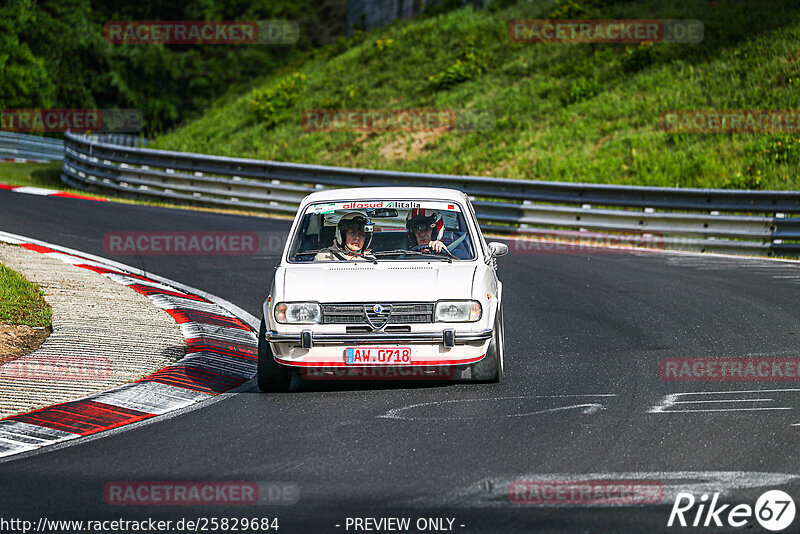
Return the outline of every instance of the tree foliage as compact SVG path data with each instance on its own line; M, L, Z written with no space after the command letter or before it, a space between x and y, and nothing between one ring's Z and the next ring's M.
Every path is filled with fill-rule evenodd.
M305 0L191 0L187 2L123 0L6 0L0 8L0 105L4 108L18 107L135 108L143 112L148 134L160 132L197 115L216 98L239 87L245 87L287 63L299 52L330 41L344 32L344 0L327 0L320 2ZM115 45L103 40L102 28L108 20L265 20L270 19L295 20L301 25L301 39L294 45Z

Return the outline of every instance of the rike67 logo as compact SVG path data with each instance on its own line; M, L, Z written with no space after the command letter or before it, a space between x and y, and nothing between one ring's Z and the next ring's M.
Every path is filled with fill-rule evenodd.
M705 494L701 496L698 502L692 494L682 492L677 494L666 526L697 527L722 527L726 524L730 527L752 527L752 517L765 529L772 531L782 531L791 525L795 517L796 510L794 500L786 493L779 490L770 490L761 495L757 500L754 508L747 504L718 504L719 493L714 493L712 500L708 502L709 496ZM696 510L692 510L697 505Z

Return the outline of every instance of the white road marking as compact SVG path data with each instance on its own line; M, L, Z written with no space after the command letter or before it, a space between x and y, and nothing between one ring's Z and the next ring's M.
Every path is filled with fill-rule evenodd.
M176 296L159 294L154 294L149 296L154 305L163 309L173 309L178 310L183 309L187 309L211 313L228 317L234 317L231 313L215 304Z
M28 451L36 449L38 446L18 442L14 441L9 441L4 439L0 439L0 457L9 456Z
M211 395L196 391L154 382L141 382L127 385L115 390L104 393L92 398L92 400L141 412L159 415L168 412L208 399Z
M192 339L206 337L226 341L230 341L242 343L257 343L257 338L250 330L246 330L224 326L195 322L194 321L179 324L181 331L186 339Z
M198 351L190 354L183 358L177 365L188 367L198 367L204 369L211 370L223 375L230 376L239 376L246 379L251 378L256 372L256 361L252 360L246 360L228 356L224 356L206 351Z
M685 404L708 403L731 402L771 402L775 399L720 399L718 400L708 400L686 401L676 401L671 404Z
M12 440L17 440L32 443L50 442L73 437L72 433L51 428L12 420L0 421L0 438Z
M34 449L46 445L69 439L75 438L76 434L50 428L12 420L0 421L0 457L9 456Z
M179 292L181 291L161 283L150 280L144 280L129 276L112 273L103 273L103 275L116 282L126 286L135 285L143 285L160 289Z
M89 265L97 267L108 267L102 263L89 260L58 252L47 252L43 253L48 257L54 258L71 265Z
M46 196L61 192L56 190L26 186L18 187L13 190L16 193L21 193L39 195Z
M787 410L792 410L795 408L789 407L755 407L753 408L738 408L702 409L680 410L669 410L669 412L660 412L663 413L684 413L707 412L723 412L746 411L764 411Z
M762 395L765 393L787 393L800 391L800 389L794 388L787 388L785 389L765 389L726 391L713 391L689 392L668 394L663 397L660 404L652 406L647 413L675 413L700 412L745 411L784 410L791 410L795 408L788 406L763 407L724 408L712 409L704 409L698 408L685 410L669 409L673 406L684 404L695 404L719 402L773 402L775 399L766 399L762 398L750 399L746 398L734 399L729 398L704 400L687 398L685 401L680 399L695 395L722 395L726 397L737 394L755 394Z

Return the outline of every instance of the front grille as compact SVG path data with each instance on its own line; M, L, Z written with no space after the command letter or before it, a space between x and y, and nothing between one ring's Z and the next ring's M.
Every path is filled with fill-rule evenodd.
M373 312L373 306L377 303L361 303L322 304L323 324L341 324L366 325L367 321L364 316L364 310L365 304L367 313L371 321L378 325L382 324L387 316L386 312L380 314ZM433 323L433 303L381 303L385 310L392 306L392 315L388 324Z
M412 328L408 325L388 325L382 330L386 333L410 333ZM370 333L374 330L368 326L346 326L346 333L350 334L353 333Z

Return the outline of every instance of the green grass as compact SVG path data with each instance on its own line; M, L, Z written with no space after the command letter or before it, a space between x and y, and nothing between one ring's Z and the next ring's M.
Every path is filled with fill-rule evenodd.
M62 190L67 191L59 177L61 166L61 162L41 163L26 163L0 162L0 183L18 186L30 186ZM70 190L70 192L81 192L74 190Z
M700 44L530 44L510 42L506 24L513 19L557 17L553 2L525 1L497 11L462 9L434 17L400 22L308 53L278 73L255 82L256 89L226 96L208 109L202 117L156 139L153 148L320 164L548 180L667 186L766 189L800 189L800 178L794 170L800 162L800 140L790 135L724 134L672 134L659 130L661 112L676 109L799 109L800 101L800 11L787 0L767 2L722 0L712 3L705 0L645 0L568 12L569 18L664 19L699 19L705 23L705 38ZM442 108L483 111L494 117L492 126L467 132L419 133L306 132L300 124L301 110L317 108ZM299 84L286 81L297 72L306 76ZM561 5L578 5L587 0L568 0Z
M34 327L46 327L52 325L52 310L49 304L44 300L42 292L38 286L25 279L22 275L0 263L0 323L7 324L22 324Z

